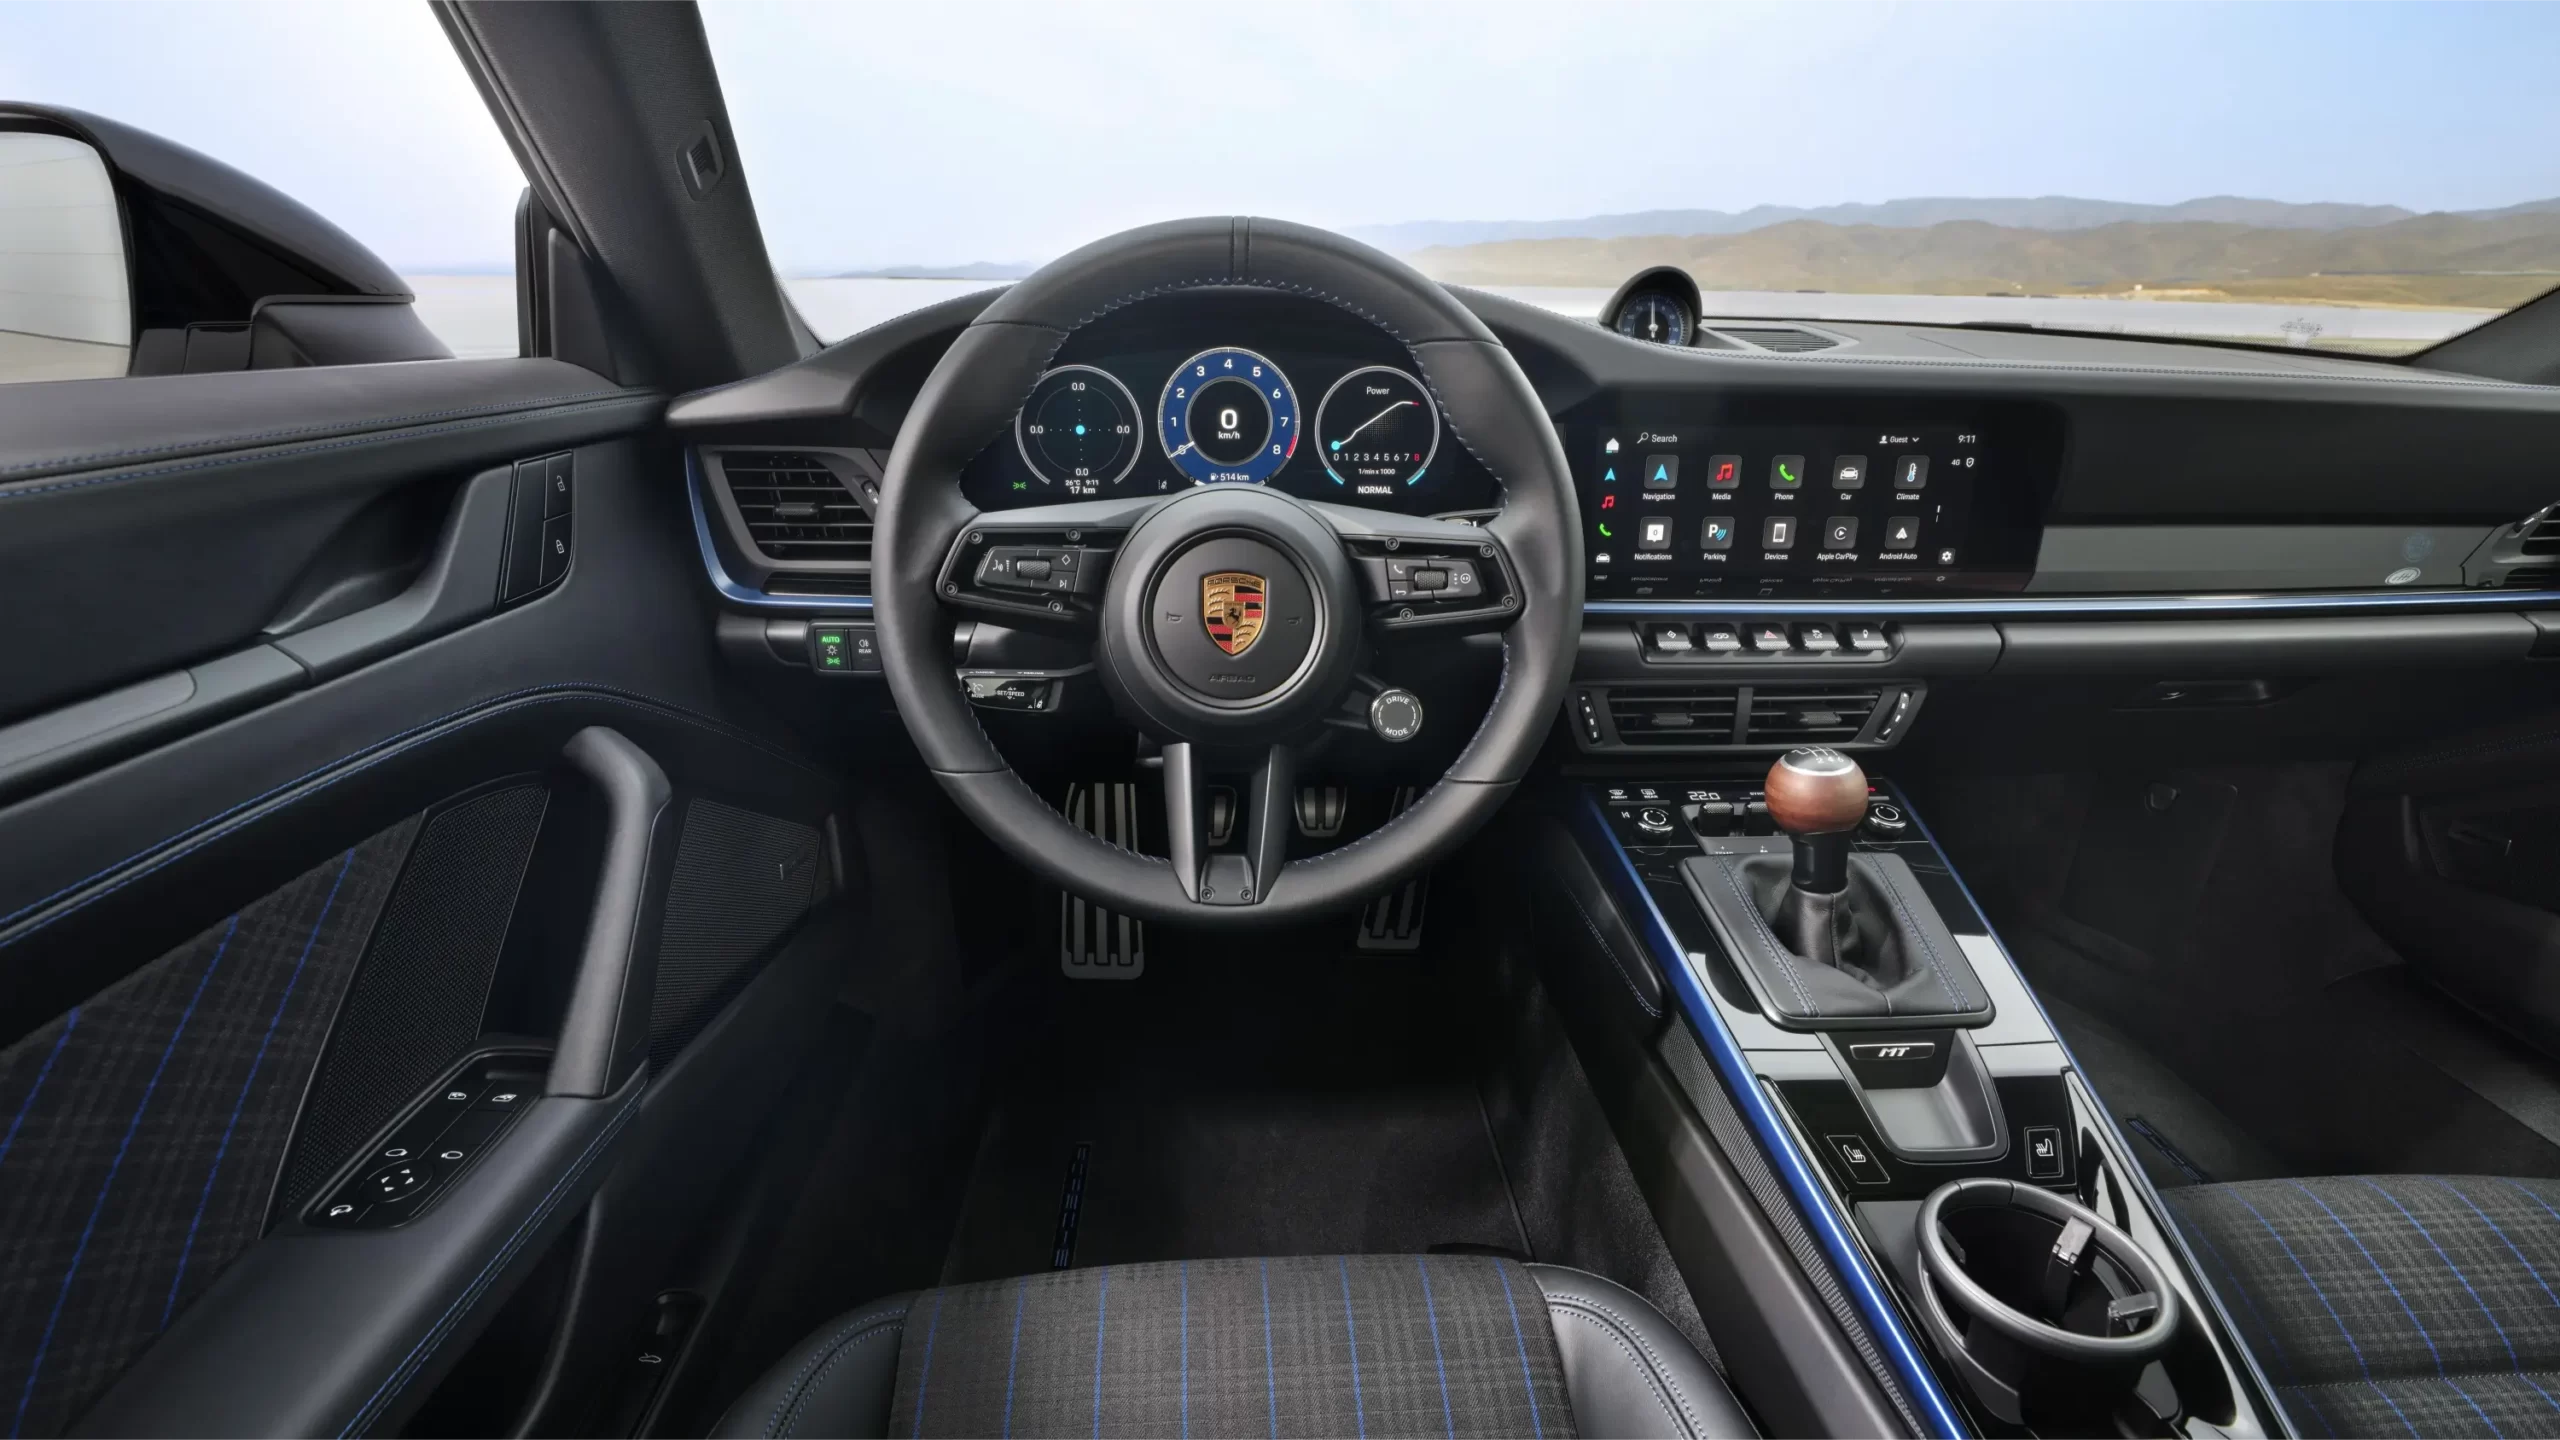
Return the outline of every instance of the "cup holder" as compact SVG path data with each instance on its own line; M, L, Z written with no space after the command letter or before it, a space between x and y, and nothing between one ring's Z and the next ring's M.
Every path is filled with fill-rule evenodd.
M2012 1425L2063 1422L2106 1411L2138 1385L2147 1366L2164 1355L2178 1335L2181 1304L2156 1263L2132 1238L2071 1198L2031 1185L2003 1179L1977 1178L1951 1182L1930 1193L1918 1212L1916 1237L1923 1276L1920 1307L1935 1341L1987 1409Z

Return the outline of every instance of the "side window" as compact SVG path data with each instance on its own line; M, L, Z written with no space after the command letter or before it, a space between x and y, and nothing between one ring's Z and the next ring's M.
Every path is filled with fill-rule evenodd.
M109 8L0 8L0 384L512 355L519 352L514 266L521 173L426 6L264 7L204 4L155 13L147 43L129 33L134 15ZM301 76L291 85L214 79L232 60Z
M96 150L68 136L33 130L0 130L0 380L93 379L126 373L134 333L121 217L108 168Z

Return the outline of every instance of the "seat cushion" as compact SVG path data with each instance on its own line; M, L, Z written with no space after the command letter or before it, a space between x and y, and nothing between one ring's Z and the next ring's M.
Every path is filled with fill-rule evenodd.
M2177 1188L2162 1192L2236 1323L2301 1430L2336 1435L2536 1435L2560 1433L2560 1182L2472 1176L2369 1176L2267 1181Z
M1530 1435L1747 1435L1754 1432L1714 1371L1656 1310L1624 1287L1581 1272L1478 1256L1353 1256L1201 1261L1080 1269L930 1291L862 1307L816 1333L736 1402L715 1433L726 1436L859 1435Z

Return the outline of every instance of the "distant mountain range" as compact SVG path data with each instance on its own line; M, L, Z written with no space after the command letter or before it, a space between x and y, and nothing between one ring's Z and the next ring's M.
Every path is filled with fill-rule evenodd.
M839 272L824 278L857 279L945 279L999 281L1017 280L1031 274L1038 266L1026 263L986 262L969 262L943 265L905 265L874 269Z
M1421 249L1406 257L1426 273L1453 284L1612 287L1641 269L1662 264L1685 269L1706 290L2085 295L2169 292L2182 298L2298 300L2504 309L2560 285L2560 201L2471 214L2434 214L2327 228L2194 220L2114 222L2070 230L1959 219L1911 228L1795 219L1739 233L1505 240Z
M1612 239L1636 236L1690 236L1739 234L1797 221L1907 229L1970 221L2023 230L2066 231L2123 223L2224 223L2271 229L2326 230L2381 226L2415 217L2418 213L2399 206L2288 202L2219 195L2162 206L2048 195L2034 198L1913 198L1810 208L1763 205L1737 212L1702 209L1660 210L1556 220L1420 221L1351 228L1345 233L1392 252L1530 239ZM2468 218L2497 218L2514 214L2560 210L2560 197L2492 210L2456 212Z

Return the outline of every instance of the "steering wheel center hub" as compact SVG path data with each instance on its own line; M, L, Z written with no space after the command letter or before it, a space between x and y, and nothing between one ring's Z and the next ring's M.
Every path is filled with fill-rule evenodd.
M1231 486L1187 491L1154 510L1129 533L1103 600L1098 657L1103 678L1126 709L1167 736L1213 743L1265 743L1311 724L1341 700L1356 666L1362 616L1356 580L1330 529L1294 499L1257 487Z

